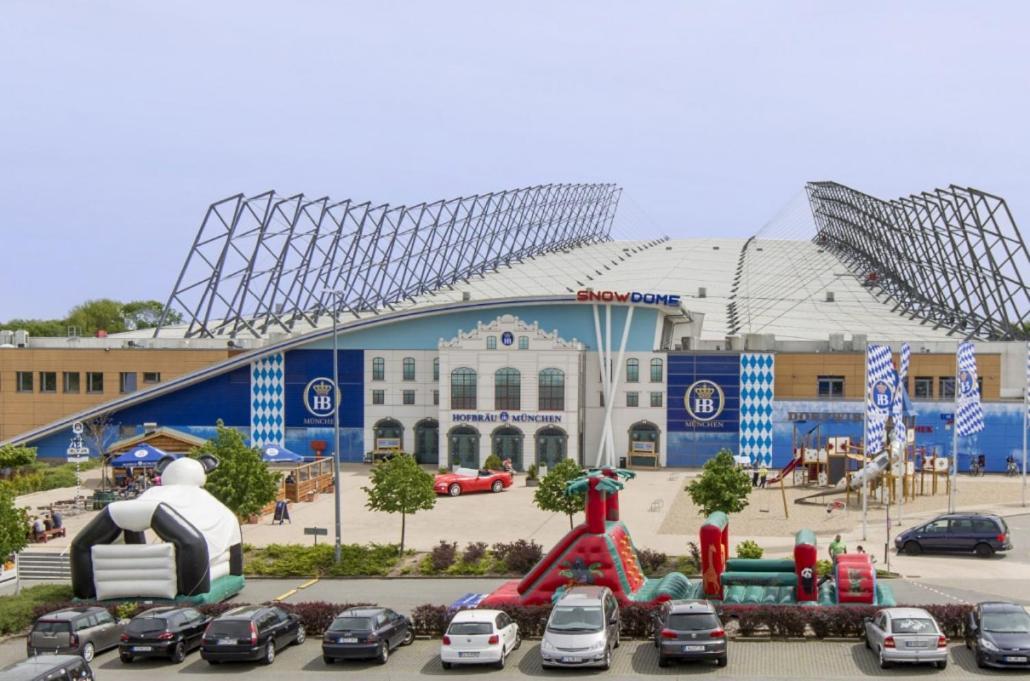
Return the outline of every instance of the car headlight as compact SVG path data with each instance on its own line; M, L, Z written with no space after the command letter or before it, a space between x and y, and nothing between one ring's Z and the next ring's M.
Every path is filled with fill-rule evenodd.
M603 650L606 646L606 641L602 639L597 641L591 646L590 651L598 651Z
M988 639L982 638L980 641L980 646L984 649L993 652L997 652L1000 650L998 646Z
M550 650L552 651L556 649L553 644L545 638L541 642L541 650Z

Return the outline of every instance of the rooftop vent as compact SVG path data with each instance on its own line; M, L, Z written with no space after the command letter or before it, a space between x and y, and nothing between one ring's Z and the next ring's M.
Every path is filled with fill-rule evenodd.
M831 291L827 291L825 295L825 302L835 302L835 296L834 292Z
M706 287L699 287L697 297L700 298L706 298L707 296L707 291Z
M462 300L463 302L467 302L471 300L471 293L468 291L463 291L462 294Z

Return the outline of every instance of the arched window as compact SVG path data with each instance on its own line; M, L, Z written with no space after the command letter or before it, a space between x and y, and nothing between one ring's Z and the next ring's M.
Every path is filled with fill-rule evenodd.
M659 358L652 358L650 364L650 382L662 382L663 378L663 360Z
M521 384L520 372L513 368L503 368L495 371L495 410L520 410Z
M635 358L629 358L626 362L626 383L634 383L639 382L639 361Z
M402 379L406 381L415 381L415 359L412 357L405 357L402 362Z
M565 377L564 372L555 368L547 368L539 372L538 380L539 396L539 411L564 411L564 399Z
M385 380L385 361L383 357L374 357L372 361L372 380L380 381Z
M477 408L477 376L476 371L470 368L459 368L451 371L451 409L458 410L473 410Z
M440 371L440 361L439 357L435 357L433 361L433 381L439 381Z

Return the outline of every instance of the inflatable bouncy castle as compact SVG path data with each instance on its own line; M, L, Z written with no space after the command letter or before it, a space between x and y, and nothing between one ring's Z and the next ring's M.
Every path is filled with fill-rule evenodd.
M622 480L634 477L634 472L620 469L604 468L590 471L567 484L566 494L586 493L586 520L567 534L523 579L507 583L484 599L482 608L508 604L528 605L549 603L567 587L578 584L608 586L622 603L651 603L674 599L697 597L700 589L681 573L672 573L660 579L649 579L643 575L628 529L619 519L619 493L623 486Z
M202 487L208 473L217 468L218 462L212 455L198 459L165 457L156 465L163 484L151 488L135 499L111 503L85 526L72 541L69 555L74 596L81 599L100 599L154 598L197 603L221 601L239 592L243 586L243 557L240 525L234 514Z

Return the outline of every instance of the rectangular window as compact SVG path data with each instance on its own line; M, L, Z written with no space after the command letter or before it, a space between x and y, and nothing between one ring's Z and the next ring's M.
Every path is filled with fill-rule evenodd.
M440 373L440 365L439 363L440 361L438 357L433 360L433 373L432 373L434 381L439 381Z
M659 383L663 381L663 360L658 358L652 358L650 365L650 381Z
M497 348L497 337L492 335L487 337L486 342L486 348L492 350Z
M385 394L384 390L372 390L372 405L381 405L385 404Z
M121 372L120 374L119 389L121 393L131 393L136 391L137 387L137 376L135 372Z
M939 377L938 390L938 397L941 399L954 399L955 395L955 377Z
M931 399L933 396L933 377L915 377L913 394L915 398Z
M63 391L66 393L80 393L80 374L77 372L63 372Z
M155 384L161 382L161 376L160 372L143 372L142 380L144 384Z
M626 392L626 407L639 407L639 392Z
M600 407L605 407L605 398L604 393L603 391L599 393L599 403Z
M402 380L407 381L415 381L415 359L409 357L403 359L402 368Z
M434 390L432 391L433 395L433 405L438 407L439 403L439 390Z
M663 407L663 392L650 392L650 407Z
M844 393L844 376L818 376L818 396L826 398L843 397Z
M87 388L87 393L104 393L104 374L101 372L87 372L86 376Z
M626 363L626 382L631 383L639 382L639 361L634 358L629 358Z
M16 388L17 392L33 392L33 372L24 372L20 371L16 373Z
M374 357L372 361L372 380L378 381L385 380L385 359L382 357Z
M403 390L402 395L403 405L415 405L415 390Z
M45 393L53 393L57 392L57 376L56 372L39 372L40 386L40 392Z
M518 349L523 350L529 349L529 340L528 336L519 336L518 343Z

